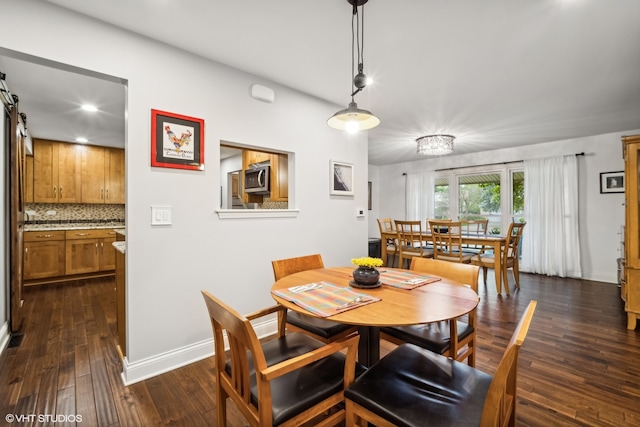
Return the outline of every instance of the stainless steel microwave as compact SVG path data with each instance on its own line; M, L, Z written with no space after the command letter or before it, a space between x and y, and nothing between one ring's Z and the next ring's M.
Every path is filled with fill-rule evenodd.
M245 170L244 179L244 190L246 193L259 194L263 194L265 195L270 194L270 165L257 165L252 165L249 169Z

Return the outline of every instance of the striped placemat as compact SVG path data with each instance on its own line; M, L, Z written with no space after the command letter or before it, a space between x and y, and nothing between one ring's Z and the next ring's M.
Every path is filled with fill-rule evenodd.
M325 281L318 282L290 288L270 291L275 295L283 298L294 303L299 306L320 317L327 317L368 304L380 301L380 298L357 292L349 287L341 287Z
M382 284L390 286L409 290L431 283L441 280L441 278L432 276L415 274L407 271L386 270L380 273L380 280Z

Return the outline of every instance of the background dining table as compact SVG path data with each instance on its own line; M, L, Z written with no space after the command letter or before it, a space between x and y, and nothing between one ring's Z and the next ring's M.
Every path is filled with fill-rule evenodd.
M456 318L467 314L477 306L479 298L477 293L468 287L444 278L419 286L410 290L383 284L375 289L352 288L355 292L367 295L380 300L364 305L355 305L349 309L324 318L335 321L359 326L360 339L358 357L361 364L370 366L378 360L380 352L379 335L379 328L389 326L401 326L437 322ZM291 310L312 316L320 317L291 301L275 294L274 291L284 290L297 286L323 282L341 287L351 287L353 267L338 267L303 271L285 277L275 282L271 289L273 298L280 304ZM390 272L405 271L417 276L437 276L425 273L400 269L380 268L381 276L388 270Z
M494 259L494 271L497 294L500 295L502 291L502 276L503 250L507 243L507 236L492 234L462 234L462 244L481 246L491 248L495 254ZM386 243L387 239L397 240L397 230L381 231L381 256L383 260L387 260L387 247ZM423 233L425 237L425 242L430 241L431 237L429 233Z

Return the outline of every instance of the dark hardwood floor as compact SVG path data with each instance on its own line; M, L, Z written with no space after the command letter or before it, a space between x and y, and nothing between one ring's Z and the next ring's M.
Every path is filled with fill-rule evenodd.
M121 368L115 345L115 296L113 279L103 278L55 285L31 287L25 291L25 326L21 344L5 349L0 357L0 400L2 425L76 425L71 415L82 416L78 426L215 426L214 369L212 359L204 360L127 387L123 386L120 375ZM480 285L478 369L493 373L522 311L531 299L539 300L537 310L519 360L517 421L522 426L640 426L640 331L628 331L618 288L613 284L521 274L522 289L509 296L497 297L493 282ZM230 403L230 426L247 425ZM7 422L12 414L28 421ZM383 351L389 351L390 345L383 345Z

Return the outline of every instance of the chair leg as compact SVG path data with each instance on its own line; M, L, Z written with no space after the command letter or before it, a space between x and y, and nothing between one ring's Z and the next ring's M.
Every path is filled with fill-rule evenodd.
M506 265L507 264L503 265L502 274L502 279L504 288L507 295L510 295L510 292L508 280L508 270Z
M482 267L483 275L483 279L486 286L487 280L487 272L488 268L486 267Z
M519 278L519 266L517 260L518 259L515 259L513 265L513 269L514 279L516 284L516 288L519 289L520 289Z

